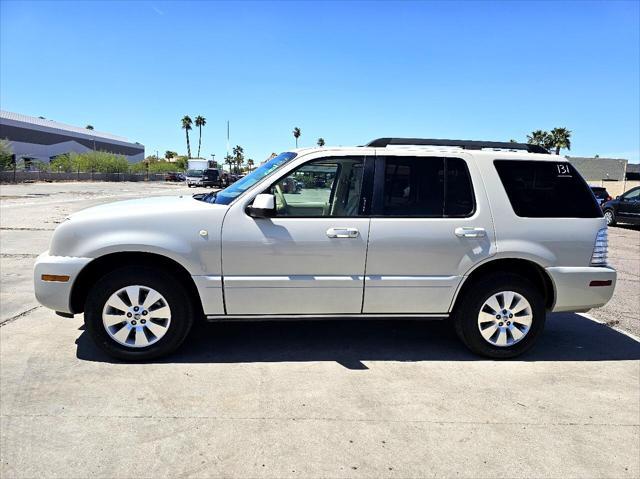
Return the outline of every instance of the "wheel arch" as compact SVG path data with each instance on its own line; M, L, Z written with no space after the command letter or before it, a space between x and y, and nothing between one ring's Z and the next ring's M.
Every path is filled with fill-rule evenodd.
M478 265L467 274L453 297L451 310L454 311L459 301L478 278L493 273L511 273L519 275L531 281L540 291L544 298L546 310L551 310L555 302L556 296L554 285L552 279L542 266L532 260L531 259L515 258L499 258L488 261Z
M107 273L124 266L139 265L165 269L184 285L192 301L196 314L200 317L204 317L201 300L196 286L190 274L184 267L174 260L161 254L144 252L117 252L103 255L89 262L80 272L73 283L70 299L70 306L72 314L84 313L84 305L91 286Z

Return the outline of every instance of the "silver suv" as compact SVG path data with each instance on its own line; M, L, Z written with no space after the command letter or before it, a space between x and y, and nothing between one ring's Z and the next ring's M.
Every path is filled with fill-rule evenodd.
M170 353L183 342L195 320L230 320L252 318L429 318L453 321L460 339L475 353L494 358L511 358L529 349L541 334L547 311L583 311L604 305L613 295L617 272L607 265L607 226L595 197L577 171L564 159L534 145L493 142L383 138L362 147L301 149L280 154L231 186L215 194L141 199L99 206L76 213L56 229L48 252L42 253L35 265L35 292L40 303L66 316L83 313L88 331L99 346L115 357L127 360L146 360Z

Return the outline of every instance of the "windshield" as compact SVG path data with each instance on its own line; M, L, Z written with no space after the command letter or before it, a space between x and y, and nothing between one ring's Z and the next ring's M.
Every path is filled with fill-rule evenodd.
M272 172L294 158L297 153L287 152L279 155L266 162L252 172L216 194L214 203L226 205L230 203L241 194L253 186Z
M196 177L200 177L203 175L203 171L201 170L187 170L186 176Z

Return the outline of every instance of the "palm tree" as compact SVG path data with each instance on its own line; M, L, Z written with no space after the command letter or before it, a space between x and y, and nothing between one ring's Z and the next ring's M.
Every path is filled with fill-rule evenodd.
M300 128L296 127L293 130L293 135L295 139L296 147L297 149L298 145L298 140L301 135L301 131Z
M243 148L239 145L235 145L237 146L233 148L234 162L236 165L236 171L238 171L243 163L244 161L244 152Z
M561 149L565 149L570 150L571 144L570 138L571 136L571 131L566 128L555 128L550 132L551 140L551 147L555 148L556 155L559 155Z
M318 138L317 143L317 144L319 147L323 147L325 144L325 140L322 138Z
M196 157L200 158L201 140L201 137L202 127L206 125L206 120L207 119L202 116L198 115L195 119L195 124L199 129L198 153Z
M540 130L536 130L531 133L531 135L527 135L527 143L541 146L546 149L550 149L553 145L553 139L550 133L546 131Z
M85 128L89 130L94 130L94 127L92 125L88 124Z
M186 137L188 158L191 158L191 154L189 136L189 131L190 129L191 131L193 122L191 118L187 115L186 115L181 119L182 125L182 129L185 129Z
M249 171L252 171L252 167L254 166L254 160L250 158L247 161L247 163Z
M229 172L231 172L231 168L234 163L234 159L231 155L227 155L224 160L224 164L230 165L229 166Z

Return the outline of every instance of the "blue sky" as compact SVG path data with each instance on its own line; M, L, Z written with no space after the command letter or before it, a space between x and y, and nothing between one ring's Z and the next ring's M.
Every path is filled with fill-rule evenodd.
M321 136L331 145L358 145L380 136L406 136L467 139L524 140L528 131L564 126L573 131L572 155L620 156L638 162L640 158L640 2L322 2L204 2L0 2L0 104L3 109L78 125L92 124L98 130L114 133L145 144L147 155L168 149L187 152L180 120L184 114L206 116L208 123L203 132L203 155L225 156L227 119L231 122L231 145L240 144L257 163L271 153L293 148L292 127L302 128L301 146L310 146Z

